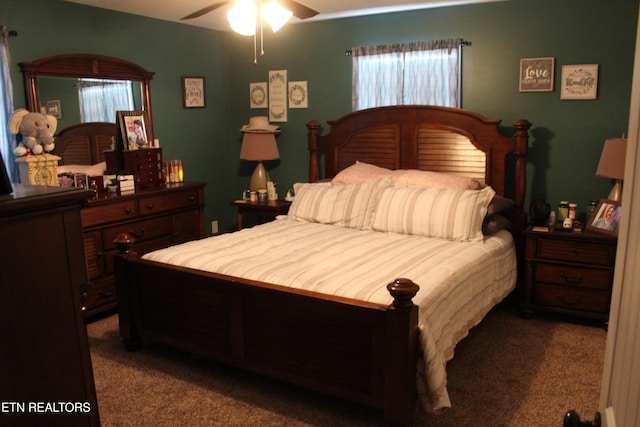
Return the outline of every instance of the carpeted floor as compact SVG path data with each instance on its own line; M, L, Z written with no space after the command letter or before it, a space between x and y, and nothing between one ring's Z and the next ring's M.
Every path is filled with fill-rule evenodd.
M119 341L117 316L113 315L87 324L101 421L104 426L382 426L380 415L358 405L334 399L204 360L192 358L187 354L149 343L137 352L126 352ZM561 427L564 411L576 409L584 419L592 420L598 405L606 336L606 331L601 327L543 315L527 320L520 318L512 306L503 303L495 309L457 346L455 357L448 365L448 382L453 408L440 415L428 415L416 410L414 426L535 427Z

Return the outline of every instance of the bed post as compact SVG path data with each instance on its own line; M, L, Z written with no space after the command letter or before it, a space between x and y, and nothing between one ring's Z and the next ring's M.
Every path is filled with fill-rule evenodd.
M526 189L526 159L528 151L528 140L529 138L528 131L532 124L526 119L521 119L512 124L516 130L515 143L515 148L514 152L516 159L514 199L517 208L524 212L524 205ZM520 225L524 226L524 223Z
M407 278L399 278L387 285L387 289L394 298L394 302L387 312L386 333L387 351L385 368L384 401L383 413L385 421L393 425L409 425L414 415L417 394L416 389L416 376L418 353L418 307L412 303L412 299L419 290L419 286Z
M312 183L319 181L318 160L318 146L317 142L318 132L320 125L319 121L313 120L307 123L306 125L308 129L308 149L310 153L309 166L309 182Z
M127 258L137 258L137 254L131 250L135 244L135 236L125 232L118 235L113 241L117 248L119 253L114 257L114 264L115 282L117 299L120 336L127 350L137 350L141 344L141 340L137 331L135 317L133 312L134 306L131 293L132 287L129 281L135 279L135 274L130 274L128 270L128 266L126 262Z

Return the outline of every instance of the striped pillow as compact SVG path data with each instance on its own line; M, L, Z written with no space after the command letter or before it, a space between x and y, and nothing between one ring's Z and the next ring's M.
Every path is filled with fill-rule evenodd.
M496 192L490 187L486 187L481 190L449 190L430 188L400 187L392 187L383 190L375 215L372 228L379 231L434 237L455 241L479 241L483 240L482 225L489 203Z
M294 185L295 197L288 212L288 217L295 220L314 222L359 229L370 229L381 190L392 185L388 179L351 184L317 183L299 183Z

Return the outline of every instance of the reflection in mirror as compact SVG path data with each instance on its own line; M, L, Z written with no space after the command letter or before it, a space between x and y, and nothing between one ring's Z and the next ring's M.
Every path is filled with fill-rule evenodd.
M40 103L40 111L50 113L46 109L51 101L59 101L60 108L58 119L58 128L62 129L75 124L90 122L116 122L116 116L115 111L125 110L144 110L142 83L125 80L93 79L40 76L37 78L38 96Z
M132 100L131 107L121 108L117 110L144 110L148 119L147 131L151 140L153 140L153 132L150 93L150 81L154 74L135 64L118 58L89 54L64 54L44 58L31 62L25 62L19 64L23 73L28 107L29 111L39 111L51 101L61 101L54 105L59 106L58 112L62 117L57 127L61 129L87 121L82 116L78 93L80 79L89 79L94 82L109 80L116 80L121 83L127 81L132 83L129 93ZM115 122L115 110L110 114L108 110L115 107L107 106L102 106L109 122ZM93 118L95 113L90 113Z

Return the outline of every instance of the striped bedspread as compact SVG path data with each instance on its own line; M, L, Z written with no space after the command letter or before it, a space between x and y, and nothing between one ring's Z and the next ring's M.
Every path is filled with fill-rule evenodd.
M423 357L419 365L418 390L422 406L426 411L433 412L451 406L446 387L446 362L453 358L455 344L468 334L469 329L481 321L485 314L514 288L516 279L516 256L512 238L508 232L502 231L479 242L454 242L441 239L347 228L292 220L283 215L273 222L240 231L186 243L146 254L145 259L234 276L383 304L389 304L393 301L385 286L397 277L408 277L421 287L413 302L419 306L419 320Z

